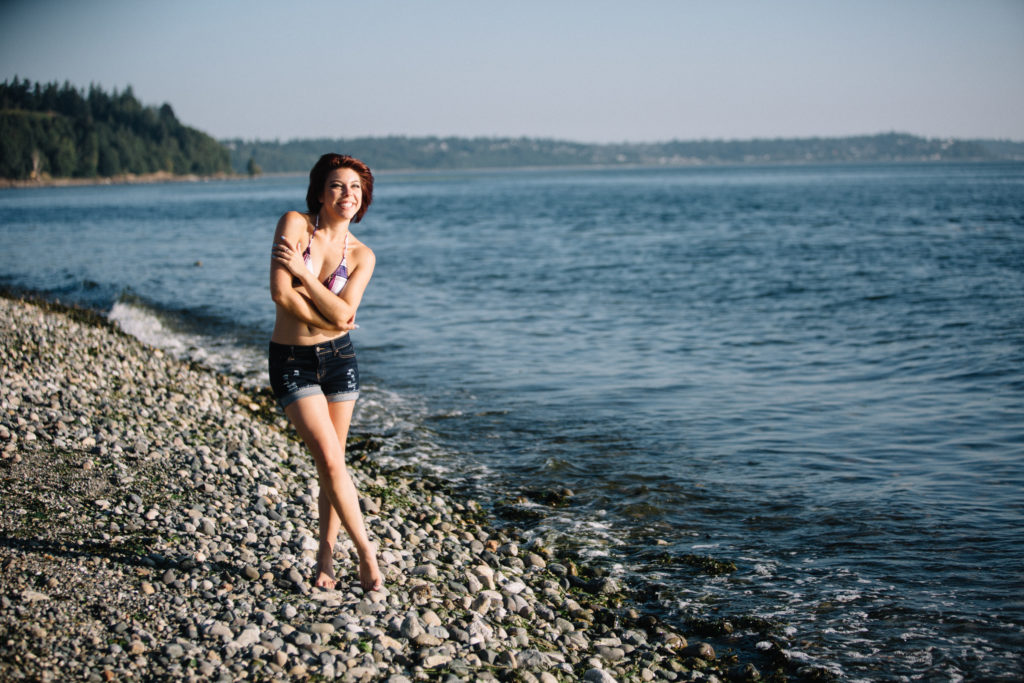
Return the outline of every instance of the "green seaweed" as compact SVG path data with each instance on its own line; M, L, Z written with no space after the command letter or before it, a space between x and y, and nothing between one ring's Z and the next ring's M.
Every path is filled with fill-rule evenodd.
M654 558L654 563L663 566L683 565L692 567L707 575L715 576L727 574L737 571L737 565L732 560L720 560L712 557L693 554L675 555L668 553L662 553Z

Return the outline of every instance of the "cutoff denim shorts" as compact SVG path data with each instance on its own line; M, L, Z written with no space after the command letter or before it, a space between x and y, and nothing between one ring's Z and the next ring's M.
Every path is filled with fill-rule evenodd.
M328 402L355 401L359 395L359 374L354 348L347 333L330 341L315 345L287 345L270 342L269 353L269 376L272 390L282 409L300 398L316 395L324 395Z

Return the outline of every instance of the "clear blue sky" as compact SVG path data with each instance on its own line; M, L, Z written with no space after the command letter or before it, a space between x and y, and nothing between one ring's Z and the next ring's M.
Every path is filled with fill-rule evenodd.
M110 0L104 1L0 0L0 79L21 78L123 89L129 84L145 105L171 104L180 120L220 138L277 139L379 135L537 136L592 142L830 136L898 131L931 137L1024 139L1024 0L977 0L575 1L397 0L393 2L220 0Z

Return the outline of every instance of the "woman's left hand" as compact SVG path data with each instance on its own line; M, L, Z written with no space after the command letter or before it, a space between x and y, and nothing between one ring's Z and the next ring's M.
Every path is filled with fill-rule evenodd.
M297 245L290 245L282 235L279 242L273 245L272 252L272 260L282 265L293 275L299 277L305 270L305 263L302 254L299 250Z

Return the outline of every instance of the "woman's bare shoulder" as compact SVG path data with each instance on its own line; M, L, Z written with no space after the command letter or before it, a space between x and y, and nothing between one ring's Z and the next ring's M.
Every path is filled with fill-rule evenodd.
M308 214L295 210L291 210L286 212L281 216L280 223L291 223L303 225L313 225Z
M308 215L302 212L291 210L282 215L278 222L277 229L280 234L290 233L292 234L311 231L313 227Z
M350 252L354 261L360 264L365 264L371 266L375 264L375 255L371 248L353 235L354 244L350 248Z

